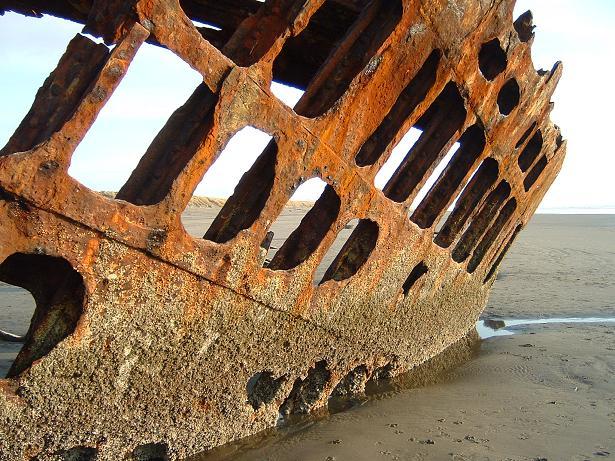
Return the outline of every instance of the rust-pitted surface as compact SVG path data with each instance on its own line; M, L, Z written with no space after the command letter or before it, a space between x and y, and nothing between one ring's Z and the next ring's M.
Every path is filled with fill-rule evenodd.
M159 0L42 2L9 0L3 8L33 15L48 13L86 23L87 30L117 45L110 49L78 34L38 94L32 108L0 155L0 279L32 291L38 306L24 346L6 380L0 380L0 460L60 459L75 455L110 460L166 454L174 460L275 425L279 413L303 412L326 403L328 395L359 391L367 379L410 369L466 337L483 309L499 263L519 231L528 222L560 168L566 151L558 129L549 121L550 99L562 69L536 73L530 58L531 14L512 22L513 0L285 0L216 2ZM162 129L115 200L89 190L67 174L71 156L146 40L168 48L201 74L204 82ZM273 140L243 178L203 239L193 239L183 228L180 217L198 183L234 134L249 125L273 136ZM261 242L297 187L311 177L320 177L329 187L271 261L263 267ZM424 132L382 191L374 188L374 178L400 139L413 125ZM312 283L314 271L340 230L354 218L360 222L318 286ZM307 89L294 111L276 99L269 89L272 78ZM457 141L461 146L423 201L412 211L410 205L441 159ZM219 26L223 30L197 29L190 19Z

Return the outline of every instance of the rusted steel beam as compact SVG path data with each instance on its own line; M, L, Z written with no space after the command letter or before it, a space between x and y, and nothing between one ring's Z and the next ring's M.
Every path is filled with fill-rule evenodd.
M0 280L29 289L37 302L33 321L7 379L0 381L0 460L87 457L103 460L156 457L178 459L275 425L280 413L306 412L326 404L329 396L360 392L368 380L409 370L469 337L485 303L502 259L537 207L562 166L567 144L549 118L550 100L562 70L558 62L550 72L536 72L531 61L532 26L530 13L513 22L513 1L377 0L285 0L216 2L164 0L43 2L8 0L1 9L30 15L51 14L80 22L115 46L112 50L78 34L35 97L34 105L0 155ZM203 83L169 119L115 199L88 189L67 174L73 153L116 88L143 43L147 41L168 48L203 76ZM237 132L250 125L273 137L201 239L190 238L179 220L198 184ZM270 261L266 259L271 227L298 186L312 177L327 182L326 189ZM374 178L412 126L422 133L382 192L375 187ZM307 90L293 110L276 99L269 88L276 79ZM320 281L314 274L340 232L359 221ZM417 199L432 173L457 143L458 148L422 200Z
M0 151L0 156L8 155L12 153L25 151L50 138L52 134L60 130L67 121L83 98L91 82L97 77L108 58L109 50L105 45L97 45L84 36L78 35L69 44L66 52L55 69L37 93L33 106L20 125L4 147Z
M330 49L342 38L342 34L369 2L365 0L342 0L333 2L329 1L310 22L310 27L299 37L291 39L284 51L276 60L274 68L275 80L304 90L309 83L310 77L314 75L327 57ZM183 0L179 3L186 15L197 24L205 24L196 28L200 34L221 51L244 20L256 14L264 4L256 0L237 0L221 2L217 0ZM85 24L93 19L89 15L94 0L40 2L39 0L7 0L4 6L0 6L0 14L11 11L30 16L38 17L49 15ZM86 30L95 35L101 35L100 31L91 27ZM148 42L159 45L155 37L149 37Z

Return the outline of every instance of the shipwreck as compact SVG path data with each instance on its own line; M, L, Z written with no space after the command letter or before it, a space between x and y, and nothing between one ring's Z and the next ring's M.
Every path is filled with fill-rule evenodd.
M550 119L550 100L562 71L559 62L549 71L536 71L531 60L533 29L531 12L513 19L514 0L78 0L64 1L4 0L0 13L11 11L31 16L52 15L84 24L84 33L105 39L100 44L78 33L37 93L33 105L0 154L0 280L29 290L36 301L36 309L22 348L5 379L0 380L0 460L97 459L180 459L276 425L279 415L306 412L326 404L330 395L360 392L367 381L408 371L465 339L474 330L501 261L538 206L561 167L567 145ZM202 82L183 106L173 113L115 199L90 190L67 174L72 156L145 42L170 50L202 75ZM187 235L180 218L197 185L235 133L249 125L273 137L200 240ZM324 192L267 264L261 257L270 227L298 186L312 177L328 183ZM374 187L374 178L409 128L421 130L420 137L382 190ZM313 273L337 235L352 219L359 222L319 282L313 284ZM272 80L306 90L294 108L286 106L271 93ZM419 205L410 206L431 173L455 143L460 146Z

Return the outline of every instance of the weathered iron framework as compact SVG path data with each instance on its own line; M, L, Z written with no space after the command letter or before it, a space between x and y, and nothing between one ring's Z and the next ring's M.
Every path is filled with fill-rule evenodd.
M228 0L37 1L5 0L0 10L33 15L50 14L84 23L86 32L103 38L111 48L78 34L36 96L33 106L0 155L0 279L31 291L38 305L24 346L6 380L0 380L0 460L88 457L109 460L165 454L174 460L275 425L279 413L304 412L325 404L330 394L360 391L368 379L408 370L462 340L473 330L503 256L533 213L561 167L566 148L558 129L549 121L550 99L562 70L558 62L551 71L535 71L530 56L533 28L530 12L512 21L513 0ZM114 200L88 189L67 174L71 156L120 82L144 41L169 49L202 75L203 81L186 103L172 114ZM198 183L236 132L251 125L274 138L242 180L202 239L189 237L179 219ZM271 225L299 185L315 176L328 183L325 191L268 265L263 267L260 247ZM423 133L382 191L374 188L374 178L401 138L413 126ZM313 272L340 230L353 218L360 221L318 286L312 284ZM461 146L416 210L409 207L429 176L455 142ZM269 91L272 79L305 89L303 97L291 110Z

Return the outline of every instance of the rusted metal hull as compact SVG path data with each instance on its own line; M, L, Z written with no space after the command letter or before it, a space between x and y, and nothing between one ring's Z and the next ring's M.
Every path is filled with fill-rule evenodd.
M242 13L220 44L197 30L182 9L193 11L191 19L208 19L206 3L153 0L129 2L70 2L81 14L27 1L11 8L28 13L40 10L87 22L86 29L118 45L112 50L78 35L37 95L34 105L0 156L0 279L30 289L38 303L35 319L8 379L0 381L0 456L1 460L57 458L77 453L110 460L164 453L174 460L274 426L280 413L304 412L325 404L330 394L360 389L368 379L410 369L467 337L483 309L498 265L520 229L528 222L562 165L566 144L548 118L551 97L562 67L537 74L530 60L531 18L525 16L512 25L512 1L430 0L390 2L272 1L219 14ZM202 74L204 82L169 120L115 200L89 190L67 174L71 156L146 40L168 48ZM234 133L250 124L275 138L238 186L202 240L189 237L179 219L197 185ZM329 187L267 267L262 267L261 243L299 183L319 176ZM313 20L325 25L338 8L346 8L348 27L320 61L297 64L296 51L314 42ZM414 125L424 133L382 192L373 187L373 179L403 134ZM339 231L353 218L361 221L319 285L314 287L311 276ZM306 93L293 111L276 99L268 89L272 78L306 86ZM456 141L462 146L416 210L409 206L433 169ZM446 209L455 202L454 212L445 220Z

